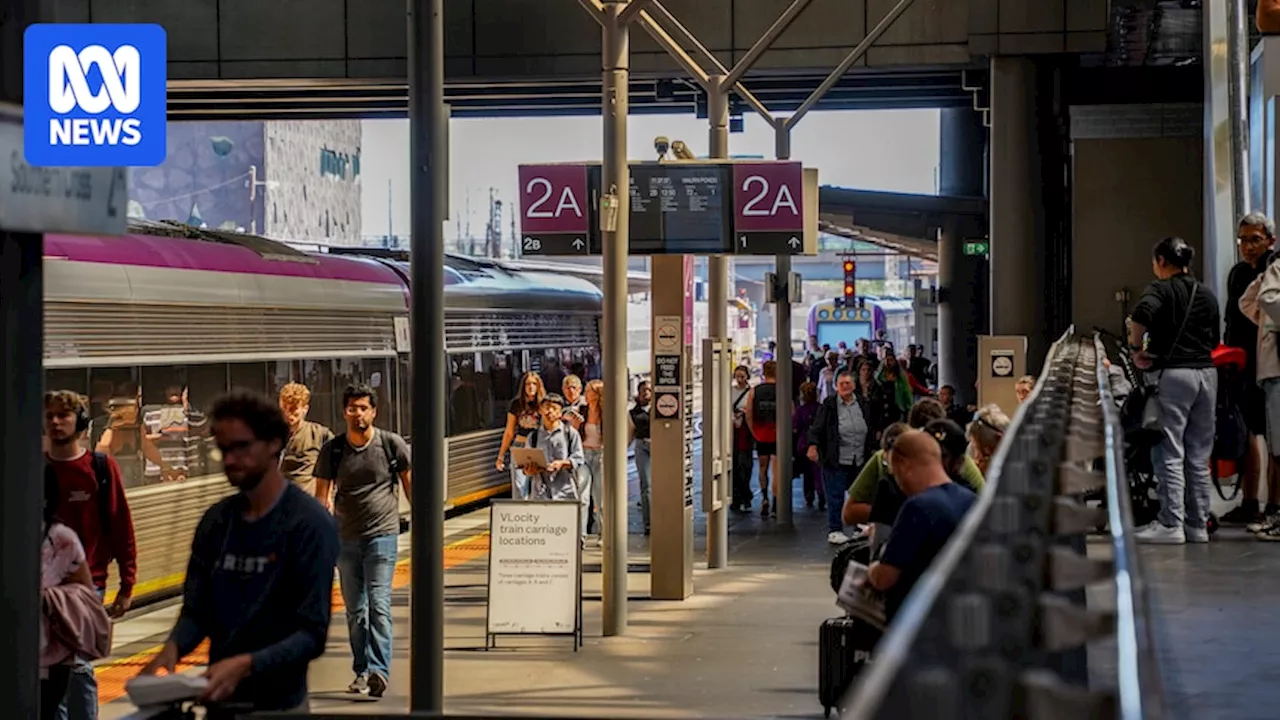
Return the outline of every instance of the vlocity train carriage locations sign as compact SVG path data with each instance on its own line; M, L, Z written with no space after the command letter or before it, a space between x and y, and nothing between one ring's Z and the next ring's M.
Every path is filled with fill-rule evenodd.
M630 255L681 254L816 255L817 235L817 172L792 161L678 161L661 163L634 163L630 164L629 213ZM519 169L521 229L521 247L523 255L592 255L601 253L600 208L602 182L599 164L521 165Z

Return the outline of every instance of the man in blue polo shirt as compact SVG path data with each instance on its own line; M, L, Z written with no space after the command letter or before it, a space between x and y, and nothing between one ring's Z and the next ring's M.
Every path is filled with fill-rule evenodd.
M886 618L890 623L917 580L926 572L936 556L946 544L976 499L972 491L951 481L942 462L940 446L934 438L923 432L912 430L901 435L895 443L890 459L892 474L908 498L902 507L893 526L890 539L880 560L869 567L867 581L876 589L885 593Z

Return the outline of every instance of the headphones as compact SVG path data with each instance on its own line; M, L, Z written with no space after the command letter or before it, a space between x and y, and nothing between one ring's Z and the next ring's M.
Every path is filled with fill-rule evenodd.
M76 422L75 429L76 433L81 433L89 429L91 421L90 417L86 408L82 406L76 411Z

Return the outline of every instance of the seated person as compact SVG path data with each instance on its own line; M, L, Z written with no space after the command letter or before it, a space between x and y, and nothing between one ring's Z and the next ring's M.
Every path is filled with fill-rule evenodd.
M910 428L900 423L889 426L882 436L882 450L875 453L865 464L850 489L842 513L844 522L849 525L871 521L872 507L882 485L886 483L893 495L897 493L890 468L890 453L895 439ZM954 458L947 469L952 479L976 493L980 493L984 485L983 475L979 467L967 452L962 452L959 460ZM914 407L911 414L912 428L921 429L938 420L944 419L941 413L930 412L931 406L941 408L935 399L924 398ZM897 516L890 514L890 519Z
M960 426L949 420L941 419L932 421L924 428L924 432L935 439L940 447L943 467L952 481L973 490L963 476L968 441ZM879 478L869 520L872 525L873 537L872 548L874 553L888 541L891 528L907 498L892 476Z
M543 421L536 430L530 434L528 447L542 449L548 463L546 467L531 464L523 467L524 472L531 477L530 499L547 500L576 500L578 496L575 475L585 462L585 458L581 439L577 431L561 419L564 400L560 395L552 393L543 398L538 407Z
M917 580L921 577L950 538L976 500L976 495L970 490L952 482L943 465L941 447L935 439L921 431L908 431L900 436L895 443L891 455L892 474L908 499L902 506L881 559L868 567L866 583L885 594L885 614L890 623Z

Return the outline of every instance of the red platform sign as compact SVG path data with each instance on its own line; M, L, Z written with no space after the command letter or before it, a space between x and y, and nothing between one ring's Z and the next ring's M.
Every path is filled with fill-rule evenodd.
M585 235L589 230L588 195L588 178L586 165L522 165L518 167L520 194L521 231L525 235L560 234L572 234Z
M749 232L777 232L800 233L804 228L803 195L803 171L800 162L774 162L770 163L737 163L733 165L735 220L735 229L738 233Z

